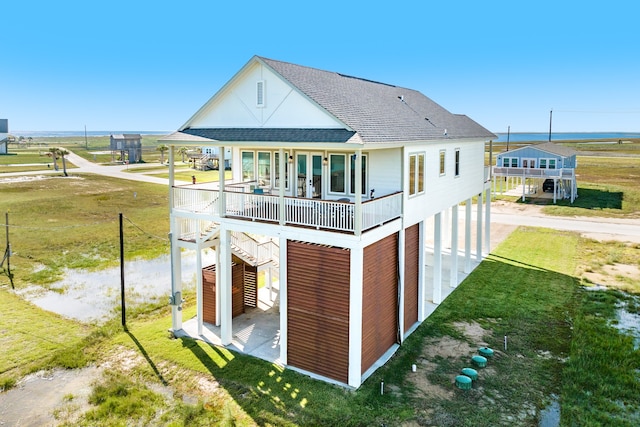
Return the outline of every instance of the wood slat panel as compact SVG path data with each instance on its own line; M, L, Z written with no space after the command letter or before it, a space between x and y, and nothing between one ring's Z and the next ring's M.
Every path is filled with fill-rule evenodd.
M203 279L203 321L212 324L216 324L216 296L215 287L216 265L211 265L202 269ZM235 317L244 313L244 271L243 264L238 264L232 263L232 316Z
M214 265L202 268L203 280L203 321L207 323L214 324L216 323L216 299L215 286L216 266Z
M350 251L340 248L290 241L287 245L287 339L288 345L287 364L343 382L348 382L349 341L349 321Z
M418 289L419 267L419 223L405 230L405 244L404 283L404 333L418 321Z
M247 307L257 307L258 299L257 266L252 266L248 264L244 264L244 305Z
M363 373L370 367L392 346L397 342L398 316L398 234L395 233L365 248L364 253L363 302L362 351L361 367Z

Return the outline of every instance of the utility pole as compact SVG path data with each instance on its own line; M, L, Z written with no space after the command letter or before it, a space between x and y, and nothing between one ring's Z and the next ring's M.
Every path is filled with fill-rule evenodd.
M508 126L507 141L507 146L506 151L509 151L510 132L510 126Z
M88 150L88 145L87 134L86 125L84 126L85 140L85 149Z
M551 108L550 112L549 127L548 143L549 142L551 142L552 126L552 115L553 111Z
M15 288L13 280L13 275L11 272L10 266L11 246L9 238L9 212L7 211L5 216L6 220L5 219L6 235L6 248L4 256L0 263L0 267L3 265L5 258L7 262L7 266L6 271L10 281L12 289L16 289Z
M125 293L125 284L124 261L124 246L123 223L123 214L119 212L119 223L120 245L120 262L121 284L121 301L122 321L122 325L125 331L127 330L126 323Z

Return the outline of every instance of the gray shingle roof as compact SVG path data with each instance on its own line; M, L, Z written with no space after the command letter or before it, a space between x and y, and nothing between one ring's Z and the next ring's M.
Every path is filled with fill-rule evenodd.
M479 138L490 139L498 137L466 116L451 113L418 91L355 77L274 60L261 57L257 58L289 82L308 97L358 133L364 143L414 141L442 139L446 136L450 138Z
M558 145L551 142L544 143L533 145L534 149L535 148L546 151L550 153L559 155L565 157L570 157L577 154L576 151L568 147L562 145Z
M344 129L328 129L272 128L208 128L204 129L188 128L181 132L217 141L227 141L250 142L254 141L269 142L305 142L336 143L347 142L356 137L355 132Z

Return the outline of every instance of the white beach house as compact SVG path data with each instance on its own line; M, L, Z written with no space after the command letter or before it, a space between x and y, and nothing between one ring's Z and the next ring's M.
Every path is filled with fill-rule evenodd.
M485 143L496 136L466 116L453 114L415 90L255 56L177 131L159 141L173 147L189 145L218 147L222 165L228 148L232 150L232 179L225 178L223 167L219 172L219 183L177 184L170 166L170 203L173 277L172 294L174 333L184 333L181 306L181 247L197 250L197 310L195 336L204 337L214 329L221 345L230 346L238 333L233 326L246 307L256 303L256 275L262 268L278 276L278 317L272 342L279 364L325 380L356 388L394 353L406 337L429 315L428 304L439 304L450 290L443 290L443 217L451 217L450 284L458 284L458 272L471 269L471 198L477 198L475 257L481 258L483 229L488 249L489 205L482 202L490 196L489 169L484 163ZM465 204L465 248L458 250L458 204ZM215 248L216 263L203 267L200 253L206 248ZM427 267L426 241L433 242Z

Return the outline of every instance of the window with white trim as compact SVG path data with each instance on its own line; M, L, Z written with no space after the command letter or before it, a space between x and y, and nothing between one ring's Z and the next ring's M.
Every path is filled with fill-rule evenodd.
M456 177L460 176L460 150L461 149L457 148L455 150L455 171L454 176Z
M425 157L424 153L409 154L409 195L413 195L418 194L424 192L424 179Z
M244 151L241 153L242 163L242 177L243 181L253 181L255 178L255 172L254 151Z
M344 194L346 191L346 187L345 183L346 179L346 159L344 154L332 154L329 156L330 166L329 164L330 178L330 192L335 193L339 193Z

